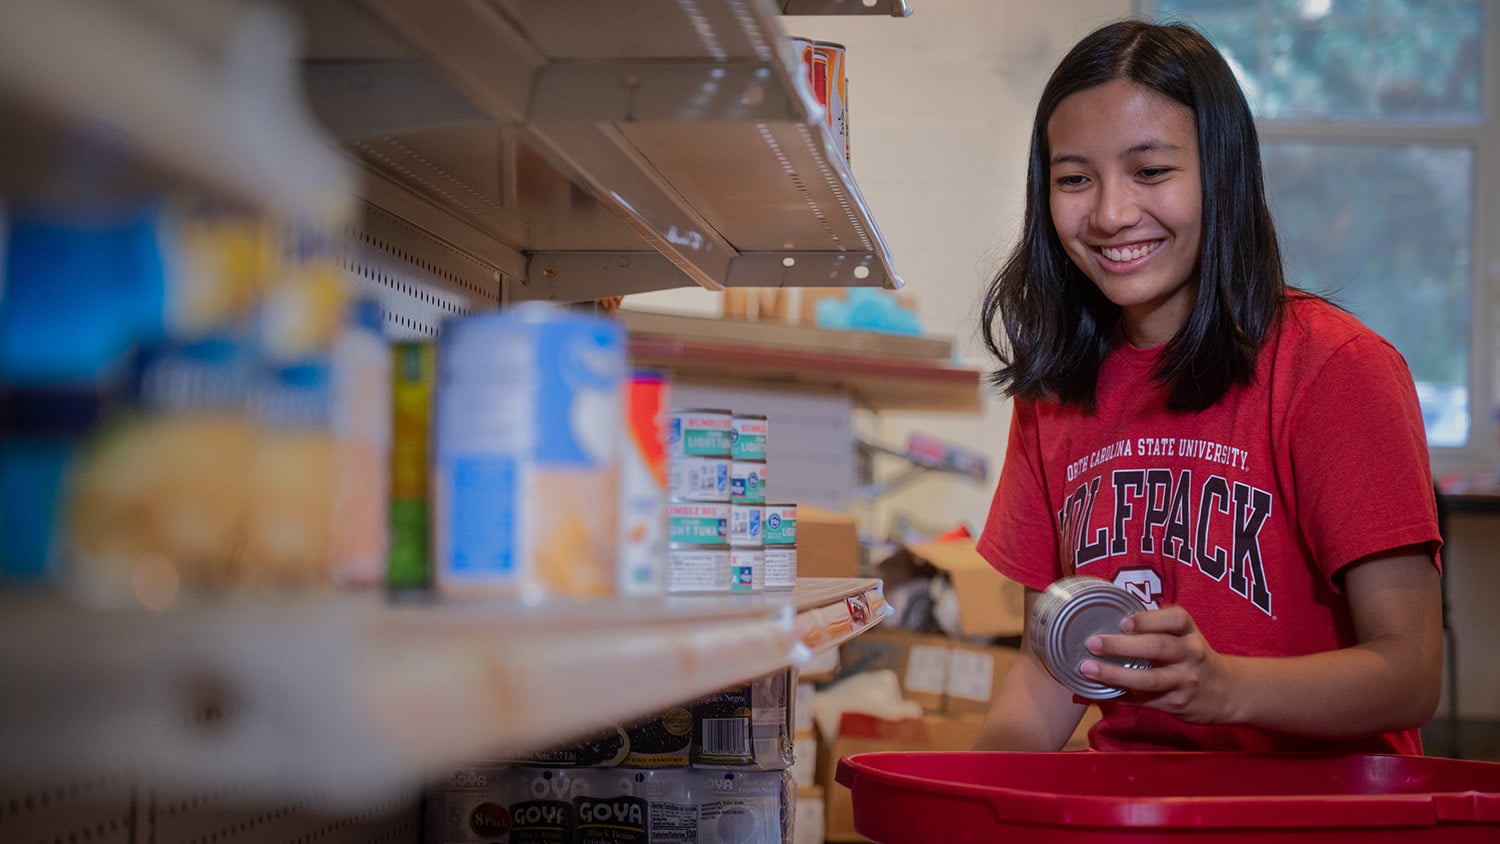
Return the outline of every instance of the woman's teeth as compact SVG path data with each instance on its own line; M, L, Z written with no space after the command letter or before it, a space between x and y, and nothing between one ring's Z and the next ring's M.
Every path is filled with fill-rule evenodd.
M1152 252L1160 245L1160 240L1147 244L1122 248L1106 247L1101 248L1101 253L1109 260L1119 262L1131 261L1136 260Z

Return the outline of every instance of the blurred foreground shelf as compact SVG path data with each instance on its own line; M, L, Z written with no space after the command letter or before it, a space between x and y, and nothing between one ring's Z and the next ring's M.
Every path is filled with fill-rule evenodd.
M144 610L95 610L35 596L9 595L0 601L0 785L19 789L113 772L141 778L164 792L224 788L247 800L314 800L334 806L364 806L418 788L434 770L466 759L534 750L808 660L890 616L879 579L800 579L795 590L747 595L674 595L663 598L531 606L503 600L445 600L429 605L389 605L371 596L242 598L155 613Z

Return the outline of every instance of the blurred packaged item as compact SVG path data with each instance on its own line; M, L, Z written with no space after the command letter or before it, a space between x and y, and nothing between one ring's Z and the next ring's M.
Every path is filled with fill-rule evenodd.
M256 383L252 400L253 416L258 429L250 470L243 481L250 504L233 578L239 584L293 588L325 585L331 582L330 562L333 555L339 464L337 444L332 432L333 377L328 357L315 356L300 362L269 369Z
M378 301L363 298L354 301L344 325L334 339L332 358L333 394L331 426L336 445L338 462L331 570L336 583L359 587L374 587L384 583L387 569L389 540L388 513L390 504L389 485L392 438L392 377L391 354L383 335L383 313Z
M795 788L784 772L668 769L508 767L490 765L455 769L425 796L424 844L474 844L500 841L569 844L615 842L696 842L700 844L779 844L790 840Z
M450 592L504 594L533 599L552 597L590 598L616 594L618 587L619 447L626 362L623 331L618 322L540 302L525 302L505 310L450 321L439 338L434 497L435 567L439 589Z
M386 577L387 587L393 594L424 593L432 587L430 530L431 424L436 363L435 346L429 342L401 342L392 346L392 442L390 462L389 543Z
M701 768L754 768L762 770L786 770L793 764L793 723L796 687L790 669L771 673L700 698L692 707L694 735L692 765Z
M667 533L666 507L668 499L666 428L669 388L668 376L662 371L637 370L632 373L626 389L626 423L622 426L620 543L620 594L626 596L658 595L666 591Z
M119 410L129 391L135 352L144 344L155 342L163 335L163 305L166 284L157 203L67 209L18 207L9 208L0 263L0 501L0 581L35 583L57 580L69 551L60 518L80 448Z

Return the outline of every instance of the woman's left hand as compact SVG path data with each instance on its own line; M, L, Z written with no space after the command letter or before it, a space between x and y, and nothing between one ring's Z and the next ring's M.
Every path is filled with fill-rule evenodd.
M1085 646L1096 656L1118 659L1149 659L1150 669L1127 668L1102 660L1085 660L1079 668L1088 679L1126 690L1125 701L1136 705L1163 710L1194 724L1225 723L1231 696L1225 686L1224 657L1211 648L1186 609L1176 605L1137 613L1122 621L1121 634L1091 636Z

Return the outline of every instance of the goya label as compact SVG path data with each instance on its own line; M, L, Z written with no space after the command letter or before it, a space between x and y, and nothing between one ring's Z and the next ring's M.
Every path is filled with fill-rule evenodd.
M597 797L582 796L574 799L575 833L575 844L649 844L648 834L649 824L649 805L646 800L632 796Z

